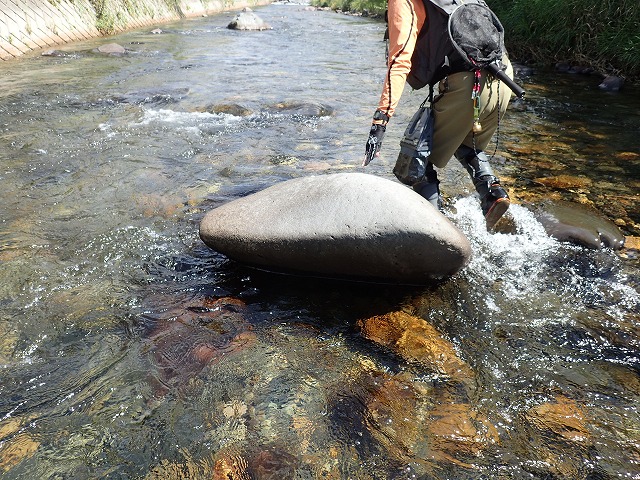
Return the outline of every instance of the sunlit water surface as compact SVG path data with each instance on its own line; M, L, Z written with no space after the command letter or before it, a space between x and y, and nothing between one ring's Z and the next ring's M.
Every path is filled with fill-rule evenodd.
M2 65L0 100L0 305L0 470L6 478L210 478L215 471L240 479L245 471L257 478L640 478L638 290L640 268L634 256L591 250L550 239L528 209L516 204L511 210L516 233L487 233L464 171L452 163L442 176L450 217L470 239L475 254L470 265L451 281L421 289L282 277L241 267L203 246L197 234L200 218L211 208L280 181L306 175L356 171L384 73L383 23L374 20L306 10L297 5L273 5L257 10L274 30L238 33L225 28L233 13L162 26L163 35L140 31L64 47L64 57L33 56ZM593 182L579 194L602 206L626 201L626 218L637 221L639 92L631 88L618 95L600 94L593 78L536 75L522 79L530 94L524 105L514 105L502 126L496 169L521 188L550 172L584 176ZM422 318L437 328L474 372L474 385L462 387L361 337L356 321L400 309ZM450 406L469 405L491 440L466 448L453 438L429 437L429 411L454 410ZM404 125L424 95L408 91L389 129L381 157L366 172L389 178ZM381 383L418 393L404 414L413 428L392 426L393 394L380 393ZM534 414L547 404L572 405L564 422L546 424ZM123 57L100 56L90 50L112 40L131 50Z

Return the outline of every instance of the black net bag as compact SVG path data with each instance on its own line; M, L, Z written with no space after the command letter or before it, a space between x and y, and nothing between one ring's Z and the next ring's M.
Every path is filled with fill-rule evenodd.
M463 4L454 10L449 17L448 28L450 37L453 45L463 58L476 68L482 68L494 62L499 62L504 54L504 28L495 14L488 8L479 4Z

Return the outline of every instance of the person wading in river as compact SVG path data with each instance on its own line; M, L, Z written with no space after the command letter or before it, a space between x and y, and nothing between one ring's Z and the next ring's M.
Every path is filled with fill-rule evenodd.
M492 228L509 207L509 197L489 164L489 158L484 152L498 126L500 117L505 113L511 94L510 90L484 69L472 68L455 60L455 55L446 56L447 50L439 39L450 39L446 19L437 21L430 0L388 0L388 67L380 100L374 115L362 165L366 167L373 158L378 157L387 123L393 115L407 80L414 89L430 84L432 129L430 151L410 180L403 179L397 174L398 163L394 169L395 175L438 208L442 207L436 169L445 167L452 156L456 157L469 173L479 195L488 228ZM498 63L504 80L512 79L513 71L504 51L499 51ZM453 12L461 2L442 0L432 3L448 5ZM433 98L433 84L438 84L438 95ZM479 34L471 28L474 36ZM494 15L495 21L502 28Z

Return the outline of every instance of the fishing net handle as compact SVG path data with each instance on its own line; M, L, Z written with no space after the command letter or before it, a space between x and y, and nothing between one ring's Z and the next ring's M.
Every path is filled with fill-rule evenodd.
M525 90L509 77L497 62L493 62L484 67L487 71L510 88L518 98L522 99L525 95Z

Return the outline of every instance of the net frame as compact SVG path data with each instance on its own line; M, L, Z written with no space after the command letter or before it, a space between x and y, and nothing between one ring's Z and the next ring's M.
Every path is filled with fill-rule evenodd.
M494 12L480 4L463 4L456 7L450 15L448 22L448 32L452 45L465 61L475 68L481 68L494 62L500 62L505 51L504 40L504 28Z

